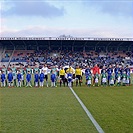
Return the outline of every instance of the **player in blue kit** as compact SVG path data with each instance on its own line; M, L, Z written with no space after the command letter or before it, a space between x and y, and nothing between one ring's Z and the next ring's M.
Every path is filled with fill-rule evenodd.
M17 74L17 70L14 64L12 64L11 67L12 72L13 76L13 83L14 85L12 86L17 86L16 82Z
M12 70L10 70L7 76L8 82L8 87L12 87L13 85L13 77Z
M53 66L51 70L51 76L53 72L54 73L56 77L55 81L55 85L57 88L57 82L59 70L58 72L58 66Z
M20 70L18 70L17 79L17 87L21 87L22 76L20 72Z
M88 65L87 68L85 70L85 77L88 77L90 74L91 76L91 69ZM86 78L86 86L87 84L88 79Z
M31 85L31 72L29 70L27 74L26 73L26 78L27 86L25 87L31 86L29 87L33 87Z
M109 68L107 69L108 79L108 86L110 84L111 76L113 72L112 65L109 65Z
M39 75L37 70L34 75L34 81L35 87L38 87L39 85Z
M1 79L1 87L5 87L5 83L6 77L4 72L2 70Z
M69 72L68 71L67 76L68 87L71 87L72 86L72 82L73 78L72 79L73 75L73 74Z
M44 82L45 76L43 70L42 70L39 77L40 81L40 87L43 87L44 86Z
M51 78L51 87L55 87L56 79L56 75L54 71L52 71Z
M2 68L2 70L5 75L5 78L6 76L7 77L7 73L8 71L5 65L3 65ZM5 86L8 86L8 83L7 78L5 80Z

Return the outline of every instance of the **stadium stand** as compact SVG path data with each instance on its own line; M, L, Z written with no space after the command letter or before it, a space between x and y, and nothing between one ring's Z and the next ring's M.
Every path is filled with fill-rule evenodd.
M74 66L78 64L84 67L84 66L88 65L92 66L96 63L100 65L100 66L119 63L120 64L128 64L133 67L133 41L113 40L72 40L58 39L54 40L48 39L50 40L18 40L2 40L1 38L0 42L1 64L3 63L7 65L11 63L16 63L14 64L22 63L27 64L34 65L37 63L39 64L46 63L50 65L59 65L57 66L64 65L72 65Z

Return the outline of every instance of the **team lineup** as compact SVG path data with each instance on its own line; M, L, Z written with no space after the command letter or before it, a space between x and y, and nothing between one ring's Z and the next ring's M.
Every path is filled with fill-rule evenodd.
M131 79L130 74L131 72L129 67L128 66L128 65L125 67L117 65L113 69L112 65L110 65L107 67L103 66L103 67L100 71L100 69L97 64L92 68L91 69L88 65L84 70L84 71L78 66L74 67L76 68L74 70L70 65L69 68L64 68L62 65L59 69L58 66L52 66L51 69L48 68L46 64L40 69L37 64L36 66L35 64L34 68L31 68L28 64L27 68L24 68L22 64L21 64L19 68L16 68L14 64L7 69L4 64L1 70L1 87L6 87L6 86L10 87L14 86L16 87L20 87L24 86L28 87L28 86L32 87L32 79L34 82L34 86L37 87L43 87L44 85L45 84L48 88L49 84L48 79L49 76L47 75L50 75L51 87L57 87L57 82L59 82L61 88L62 84L64 87L67 86L73 86L73 83L76 82L76 86L81 86L83 83L83 78L84 76L86 80L85 84L88 86L100 86L98 85L107 86L113 86L118 85L116 86L125 85L130 85L131 83Z

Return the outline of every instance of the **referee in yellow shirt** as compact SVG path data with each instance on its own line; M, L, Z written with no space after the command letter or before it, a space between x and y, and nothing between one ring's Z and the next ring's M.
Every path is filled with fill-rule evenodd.
M81 70L78 65L75 70L76 82L76 86L78 86L78 84L81 86L82 72Z
M62 84L63 81L63 83L65 88L65 71L61 65L61 68L59 72L60 80L60 88Z
M70 72L70 73L74 74L74 71L72 67L70 66L66 71L66 73Z

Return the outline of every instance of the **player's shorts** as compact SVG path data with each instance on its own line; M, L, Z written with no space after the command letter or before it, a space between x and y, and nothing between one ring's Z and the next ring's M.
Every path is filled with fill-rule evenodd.
M5 80L0 82L3 83L1 84L5 83Z
M72 81L71 77L69 80L68 78L68 82L72 82Z
M124 83L126 83L126 78L123 78L122 81Z
M106 83L107 81L107 79L106 78L102 78L102 83Z
M51 79L51 82L55 82L56 80L55 79Z
M91 85L91 80L88 80L87 83L89 85Z
M126 83L129 84L130 82L129 78L128 80L127 78Z
M119 77L118 76L117 82L120 83L121 82L121 78Z
M14 82L9 80L8 83L12 83Z
M28 79L26 79L26 83L27 81L28 83L32 81Z
M95 83L98 83L98 78L95 78Z
M114 84L114 80L110 80L110 85L113 85Z
M36 83L37 83L40 81L38 80L33 81Z
M45 82L43 81L45 80L40 80L41 83Z
M65 77L64 75L60 75L60 79L64 81Z
M48 75L45 75L46 82L48 79Z
M81 80L81 75L76 75L76 79Z

